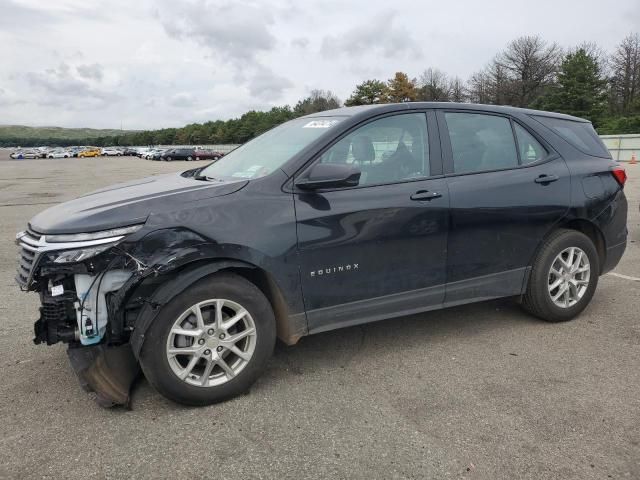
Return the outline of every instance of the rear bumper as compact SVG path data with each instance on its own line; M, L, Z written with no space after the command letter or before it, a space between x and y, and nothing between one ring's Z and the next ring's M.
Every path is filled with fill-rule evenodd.
M607 248L605 262L601 270L601 274L604 274L614 269L618 264L626 249L627 242L625 241L617 245Z

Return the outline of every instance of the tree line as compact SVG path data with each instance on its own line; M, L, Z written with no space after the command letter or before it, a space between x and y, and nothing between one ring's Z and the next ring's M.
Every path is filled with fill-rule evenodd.
M636 33L625 37L611 54L606 53L593 43L587 43L565 50L555 43L548 43L538 36L526 36L513 40L486 65L465 81L433 67L427 69L415 79L403 72L397 72L394 77L386 81L372 79L359 84L344 104L348 106L392 102L421 101L465 102L522 107L553 111L590 119L600 134L640 133L640 35Z
M369 79L357 85L344 105L349 106L386 103L420 101L466 102L522 107L554 111L590 119L600 134L640 133L640 34L634 33L624 38L612 52L606 52L591 42L567 49L536 36L523 36L512 41L480 70L472 74L466 81L457 76L452 76L434 67L427 68L416 78L404 72L397 72L389 80ZM56 145L89 144L100 146L116 145L199 144L240 144L281 123L303 115L340 107L342 103L335 94L327 90L315 90L295 105L274 107L268 111L250 111L235 119L190 124L183 127L144 131L82 140L0 138L0 145Z

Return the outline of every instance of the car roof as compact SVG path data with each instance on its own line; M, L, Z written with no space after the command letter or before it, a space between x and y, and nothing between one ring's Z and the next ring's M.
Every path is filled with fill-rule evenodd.
M491 112L516 115L520 114L550 117L582 122L588 122L588 120L573 116L559 113L501 105L476 104L470 103L440 102L407 102L401 103L365 105L346 107L309 114L301 118L309 118L331 116L353 116L357 115L368 116L396 111L427 108L434 109L457 109L473 111Z

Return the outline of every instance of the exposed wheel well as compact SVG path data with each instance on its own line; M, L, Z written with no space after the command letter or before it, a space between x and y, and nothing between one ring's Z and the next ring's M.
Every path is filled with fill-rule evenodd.
M254 265L246 264L246 266L224 266L218 270L211 271L213 275L224 272L232 272L244 278L258 287L270 303L273 309L276 322L276 330L278 338L288 345L294 345L306 332L306 320L301 324L302 318L298 321L293 321L286 301L275 281L269 273ZM143 282L136 289L138 293L132 296L133 298L141 296L146 297L151 297L154 291L164 283L171 280L177 274L206 265L207 261L197 261L185 265L160 277L152 277Z
M600 270L602 270L606 260L606 244L604 236L598 227L594 224L586 220L580 219L575 219L560 225L559 227L578 231L586 235L594 244L598 253Z

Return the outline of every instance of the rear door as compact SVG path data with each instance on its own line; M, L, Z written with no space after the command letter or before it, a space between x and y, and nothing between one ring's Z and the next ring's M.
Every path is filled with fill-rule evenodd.
M518 294L522 292L530 263L537 247L544 236L567 212L570 201L570 175L564 160L539 137L535 136L525 125L507 116L473 111L438 111L438 120L442 140L444 164L450 197L451 221L448 243L447 280L445 303L450 304Z
M314 162L355 164L363 171L358 187L318 191L298 191L294 194L297 224L299 258L304 298L310 333L352 324L382 319L423 310L442 303L444 296L449 199L446 182L442 175L440 148L436 131L435 114L430 113L429 129L425 112L413 112L381 117L354 129L322 153Z

